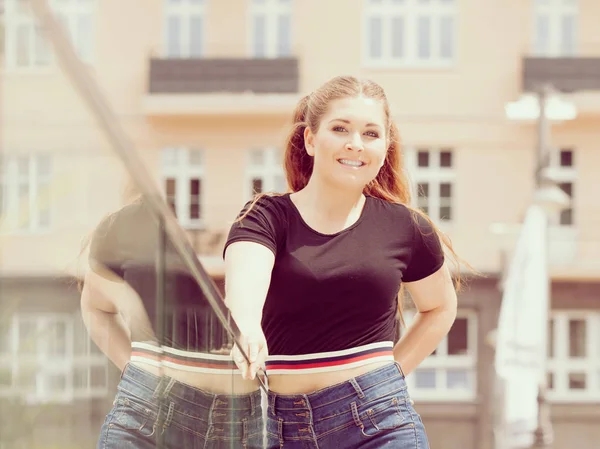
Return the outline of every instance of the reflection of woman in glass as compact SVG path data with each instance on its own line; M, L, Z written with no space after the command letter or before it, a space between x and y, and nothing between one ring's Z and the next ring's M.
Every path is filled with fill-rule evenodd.
M300 101L295 112L294 123L286 148L285 169L292 194L262 196L248 205L231 230L226 246L226 302L244 336L241 342L252 363L250 367L234 353L234 358L244 375L251 378L265 360L269 381L267 436L270 448L337 449L371 448L422 449L429 447L424 427L409 398L404 375L412 371L440 344L456 317L456 292L444 259L441 241L434 225L424 214L411 209L398 136L383 89L377 84L348 77L335 78ZM418 311L415 320L396 344L398 295L402 284L408 289Z
M141 199L126 206L102 221L93 234L90 249L90 271L86 274L82 295L82 309L87 328L93 340L122 372L113 408L106 418L97 445L102 448L154 448L159 434L165 448L227 447L262 448L262 423L259 392L256 380L243 380L231 358L226 336L198 286L181 264L172 246L167 243L165 252L164 313L157 316L157 266L159 229L149 210ZM160 319L164 330L164 341L161 348L155 335Z

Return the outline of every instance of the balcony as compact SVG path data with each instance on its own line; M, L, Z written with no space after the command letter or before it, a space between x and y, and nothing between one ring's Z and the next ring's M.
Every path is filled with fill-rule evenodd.
M588 113L595 114L600 113L600 57L567 57L559 58L525 57L523 61L523 71L522 75L523 89L527 91L535 90L537 86L548 82L556 89L562 92L564 97L572 102L577 106L579 113L584 114Z
M270 114L289 113L300 98L298 60L294 58L262 59L238 59L224 58L202 59L170 59L152 58L149 62L149 77L148 92L144 99L144 110L147 115L207 115L232 114Z

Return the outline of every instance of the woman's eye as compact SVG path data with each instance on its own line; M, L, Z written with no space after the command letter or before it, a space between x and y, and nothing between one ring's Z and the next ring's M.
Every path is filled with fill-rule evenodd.
M377 138L379 137L379 134L377 132L373 131L368 131L367 134L372 137Z
M341 131L345 131L345 128L341 126L337 126L333 128L333 131L337 131L335 132Z

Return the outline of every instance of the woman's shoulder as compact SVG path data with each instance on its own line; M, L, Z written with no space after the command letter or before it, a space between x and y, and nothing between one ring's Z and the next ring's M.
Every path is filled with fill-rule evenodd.
M408 206L402 203L389 201L378 197L369 196L368 198L373 208L376 213L382 214L389 217L394 220L403 219L407 220L412 218L415 214L414 210Z

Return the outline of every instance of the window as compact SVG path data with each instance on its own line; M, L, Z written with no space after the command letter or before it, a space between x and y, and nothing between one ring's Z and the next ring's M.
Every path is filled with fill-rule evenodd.
M452 149L448 148L433 149L427 148L408 148L406 154L406 163L412 183L413 206L423 210L433 220L439 224L443 222L451 222L454 218L453 197L455 196L454 187L455 174L453 170L454 164L454 153Z
M456 39L456 0L364 0L366 4L364 28L365 46L363 50L367 64L371 66L442 66L451 64L455 57Z
M578 35L577 23L579 18L578 5L578 0L533 0L534 4L534 52L535 56L545 57L574 56L577 51L577 33Z
M0 339L3 343L0 347L0 396L18 395L33 403L70 401L76 398L102 397L108 392L108 360L97 348L88 337L79 313L75 314L27 314L14 316L0 327Z
M473 311L459 310L457 317L450 331L431 356L430 354L414 372L407 376L407 384L412 397L416 400L456 401L463 400L468 401L476 399L477 389L476 369L477 351L477 314ZM405 322L409 325L414 316L413 312L405 313Z
M165 9L164 38L165 40L164 51L166 58L198 58L203 57L205 49L205 25L204 10L205 0L164 0L165 4Z
M5 231L28 232L35 232L48 230L50 226L52 205L51 191L52 159L48 154L24 155L5 155L0 160L0 198L2 227Z
M197 229L202 226L203 211L202 209L204 164L203 159L204 154L202 150L183 148L165 148L163 152L163 177L165 189L166 199L182 226Z
M282 158L283 154L281 150L274 148L266 149L253 149L248 152L248 159L246 189L247 189L246 197L250 199L253 195L264 192L273 192L282 193L287 191L287 184L282 165L283 163Z
M575 183L577 176L575 165L575 151L571 148L559 148L550 152L549 171L552 177L557 180L559 186L571 199L570 207L561 211L554 217L550 218L550 225L561 226L565 226L569 227L574 225L574 220L573 199L575 192Z
M50 43L41 30L29 8L23 0L5 0L6 46L6 59L8 67L15 68L47 67L53 64L54 58ZM62 23L79 57L86 62L92 62L95 0L51 0L49 3L60 23Z
M600 311L577 311L561 310L552 312L549 323L548 338L548 377L549 399L556 401L574 402L583 401L600 401Z
M251 46L250 51L253 58L268 58L289 57L292 52L292 0L250 0L250 25L251 35L249 41Z

